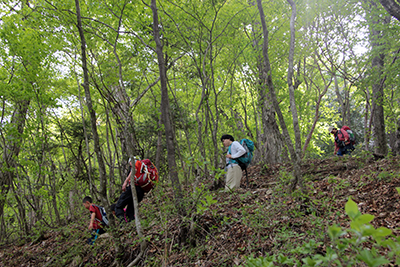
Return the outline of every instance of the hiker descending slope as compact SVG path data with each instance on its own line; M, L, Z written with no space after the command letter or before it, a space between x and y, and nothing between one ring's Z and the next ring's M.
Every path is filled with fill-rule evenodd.
M153 188L155 184L158 180L158 172L154 165L148 159L140 160L134 159L133 164L130 158L128 162L130 169L129 174L125 180L122 186L122 192L116 204L115 209L116 216L121 222L128 221L133 221L135 218L134 211L134 207L132 194L131 187L131 180L133 181L137 196L138 202L139 204L144 197L145 193L149 192ZM126 211L123 210L126 206Z
M229 135L224 135L220 138L226 148L228 146L228 151L226 157L226 169L227 173L226 176L226 182L225 189L229 191L238 187L239 189L242 176L242 170L238 163L237 159L246 153L245 148L238 142L234 140L233 136Z
M339 130L338 131L336 127L330 126L328 129L329 132L334 135L335 143L335 147L334 154L339 156L343 156L345 154L351 154L351 153L354 149L355 140L353 132L352 132L348 126L344 126Z
M98 235L105 233L105 232L104 228L108 225L108 221L104 208L99 206L92 203L92 198L88 196L87 196L83 198L83 204L85 208L89 210L90 214L90 220L88 228L91 232L91 238L87 239L87 243L92 245L96 239Z

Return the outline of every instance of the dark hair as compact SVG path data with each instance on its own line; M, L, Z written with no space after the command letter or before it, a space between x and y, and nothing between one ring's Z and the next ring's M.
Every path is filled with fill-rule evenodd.
M83 199L83 203L86 203L88 201L90 203L92 203L92 198L89 196L85 196Z
M223 139L228 139L232 141L233 143L234 139L232 135L224 135L221 137L221 141L225 140Z

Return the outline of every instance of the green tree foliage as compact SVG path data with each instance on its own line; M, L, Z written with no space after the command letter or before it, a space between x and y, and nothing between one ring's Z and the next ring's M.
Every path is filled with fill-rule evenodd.
M8 176L1 176L0 216L3 222L10 222L11 228L2 229L2 241L11 233L31 233L40 220L52 225L64 217L73 217L81 196L88 194L98 197L99 185L99 164L94 152L94 144L84 90L81 63L81 43L76 25L75 3L71 1L39 1L33 2L3 1L1 5L0 54L0 92L1 106L0 129L1 171ZM224 166L224 150L219 139L222 134L231 133L236 139L249 138L256 142L255 161L268 165L268 159L263 158L268 148L268 133L263 126L265 102L261 98L262 73L259 68L262 55L262 29L255 1L171 1L158 1L160 40L163 48L170 108L169 116L174 134L175 156L181 179L194 184L203 176L219 175L218 169ZM149 1L93 1L81 1L82 27L86 40L88 80L100 143L105 163L108 201L113 202L120 192L120 185L126 175L127 137L132 138L137 156L148 158L159 164L163 183L169 173L164 126L160 123L161 109L160 77L153 33L153 19ZM319 1L296 1L297 13L295 24L295 51L293 59L294 98L297 108L303 157L316 158L332 155L334 142L327 131L328 125L341 126L347 123L356 133L359 144L356 151L373 149L372 86L376 78L370 60L376 55L368 38L368 14L361 3L353 1ZM290 34L290 5L283 1L262 1L269 32L269 59L278 102L292 142L295 137L289 99L287 77ZM382 72L384 121L391 144L399 114L399 20L392 19L389 23L375 25L382 34L380 53L385 54ZM388 15L378 4L374 9L378 17ZM284 159L285 149L283 144L280 158ZM280 125L273 111L271 118ZM19 196L14 193L19 190L24 193Z

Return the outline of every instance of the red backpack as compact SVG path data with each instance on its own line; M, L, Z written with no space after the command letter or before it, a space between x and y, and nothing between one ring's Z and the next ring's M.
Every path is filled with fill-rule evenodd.
M356 141L355 135L354 134L352 130L347 126L343 126L341 130L345 130L348 134L349 136L349 140L352 145L355 145Z
M141 163L140 172L138 176L136 172L135 179L135 185L140 186L143 190L146 193L153 189L159 177L158 172L156 168L152 162L148 159L144 159L140 161Z

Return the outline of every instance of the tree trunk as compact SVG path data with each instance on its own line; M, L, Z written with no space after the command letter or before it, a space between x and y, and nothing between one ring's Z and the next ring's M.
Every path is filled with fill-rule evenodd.
M23 100L18 103L16 103L16 107L12 115L10 124L12 125L15 130L13 133L8 135L7 138L8 142L3 144L4 152L1 166L0 179L0 192L2 197L0 197L0 217L4 216L3 215L5 202L7 198L7 195L16 175L16 169L17 165L16 160L19 154L22 141L22 135L24 130L27 112L30 104L30 100Z
M100 145L100 140L98 135L96 122L97 120L95 112L93 107L89 85L89 78L87 66L86 51L86 43L84 34L82 26L81 17L80 11L79 0L75 0L76 9L77 13L77 26L79 34L81 41L81 54L82 68L84 77L84 81L82 85L84 87L86 104L88 108L89 112L92 131L94 143L94 149L99 166L100 192L100 198L103 206L108 206L106 184L106 170Z
M94 184L92 176L93 171L91 159L90 152L89 140L87 132L85 118L84 113L84 109L82 103L81 93L81 89L78 77L76 74L76 79L78 87L78 96L80 108L81 118L83 123L82 123L84 134L88 158L88 165L89 163L88 169L88 173L87 171L89 182L89 190L93 197L95 191L98 191L93 188Z
M257 61L257 67L259 75L258 94L259 103L258 101L259 110L261 110L261 119L262 133L257 133L257 143L259 144L260 156L261 160L268 164L274 164L282 162L284 150L286 153L286 151L283 145L283 139L276 120L275 111L270 94L268 94L268 88L265 83L267 79L267 74L265 71L264 61L261 55ZM259 41L256 36L254 26L252 30L253 38L253 47L257 52L259 49Z
M89 80L86 57L86 43L84 34L82 26L79 2L79 0L75 0L76 9L77 13L77 26L79 33L81 41L81 48L82 66L84 78L84 82L83 85L85 92L86 103L89 111L91 123L91 127L93 136L94 144L94 151L95 151L99 166L100 190L100 198L102 206L104 206L107 212L110 213L108 199L107 201L106 176L106 171L100 144L99 136L97 131L96 120L96 115L92 104L89 85ZM115 232L111 231L113 235L115 246L117 258L113 265L120 265L119 261L124 253L124 250L119 238L119 234ZM129 131L127 128L132 127L131 120L129 120L130 116L126 116L125 125L124 129L125 133ZM133 140L127 140L128 145L128 149L129 155L133 155ZM136 214L138 211L137 206L135 206L135 212L136 220L140 220ZM114 220L111 216L110 221L111 228L114 224ZM137 228L139 237L141 235L140 228ZM136 197L136 190L132 190L133 191ZM125 104L126 107L129 104Z
M274 85L272 80L271 69L268 52L269 44L269 34L265 20L265 17L262 5L261 0L257 0L257 4L262 25L263 31L264 40L263 47L263 52L265 71L267 79L266 78L266 83L270 92L271 97L275 110L277 113L282 130L285 142L290 152L291 158L294 165L294 180L290 188L293 189L298 181L301 181L301 177L298 176L300 172L299 171L300 166L298 166L299 162L298 157L293 145L281 111L279 105L275 91Z
M400 155L400 116L397 121L396 129L395 134L395 139L394 143L393 152L394 156Z
M301 139L299 123L298 116L295 99L294 90L293 80L294 66L294 60L295 38L295 29L296 9L296 5L293 0L287 0L292 9L290 24L290 35L291 37L290 42L288 71L287 80L289 89L290 105L292 115L293 123L295 138L295 148L294 155L292 155L292 159L295 159L294 166L294 180L292 181L291 190L293 191L298 183L302 189L303 187L301 168Z
M346 89L346 85L345 83L343 87L344 97L342 97L342 96L337 79L337 77L336 73L332 75L334 75L335 89L336 94L338 101L340 105L341 116L342 122L342 126L345 125L349 125L349 109L350 105L349 100L349 90Z
M61 219L60 214L58 208L57 202L56 181L55 174L57 173L56 164L55 166L53 159L52 161L51 155L49 155L50 165L51 163L51 168L50 173L53 175L49 175L49 177L50 193L53 207L56 218L57 225L61 225Z
M366 102L365 106L364 125L364 146L366 151L369 151L369 146L371 131L371 126L369 117L369 113L371 113L371 117L373 113L371 109L370 100L370 94L369 89L367 86L364 92L365 92L365 102Z
M174 189L175 203L178 212L181 216L185 216L186 214L183 203L183 197L178 175L175 157L175 151L173 131L170 118L169 109L169 100L167 84L166 68L163 54L159 31L158 12L156 4L156 0L151 0L151 7L153 15L153 30L154 38L156 45L156 50L157 56L160 75L161 85L161 107L162 119L165 129L167 149L168 159L169 175Z
M379 1L389 14L394 17L398 20L400 21L400 6L398 0L379 0Z
M160 113L160 117L158 121L157 122L157 130L158 128L157 135L157 140L156 157L155 164L157 169L160 170L161 155L162 149L162 130L161 126L162 122L162 117ZM160 176L160 181L162 181L161 177Z
M374 149L375 153L384 156L388 153L387 140L385 129L384 104L384 83L383 74L384 60L385 56L382 43L383 35L382 31L378 29L382 23L387 25L390 21L390 18L381 19L373 15L375 13L371 11L371 16L367 15L367 20L369 24L370 32L370 40L372 47L372 74L373 78L372 89L373 95L372 100L373 118ZM371 10L372 9L376 8L376 2L369 1Z

